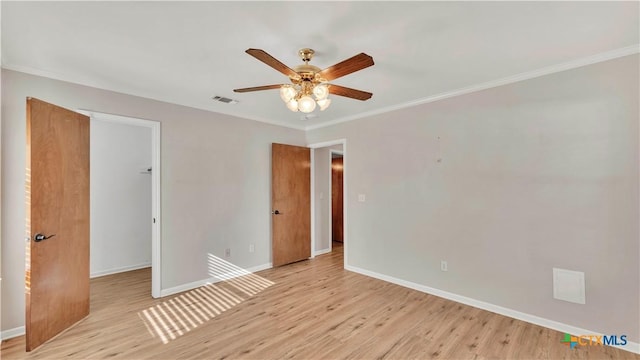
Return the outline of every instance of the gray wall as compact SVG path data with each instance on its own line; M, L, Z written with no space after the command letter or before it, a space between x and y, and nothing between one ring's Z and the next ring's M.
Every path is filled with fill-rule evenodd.
M165 289L209 278L206 256L210 253L224 259L224 248L232 248L231 262L245 268L268 264L271 260L270 220L270 142L305 145L305 132L233 117L87 87L2 69L2 276L2 331L24 325L24 232L25 100L28 95L71 109L84 109L160 121L162 137L161 159L162 209L162 288ZM255 253L249 253L249 244L255 244Z
M348 265L399 279L424 285L566 324L607 334L628 334L628 340L636 342L640 339L639 217L638 88L639 56L633 55L589 66L307 132L308 144L346 137L348 152ZM586 272L586 305L581 305L552 299L552 267ZM448 260L448 272L440 272L440 260ZM366 194L366 202L357 202L358 193Z
M152 202L151 174L142 171L151 165L152 159L151 149L152 139L152 128L91 119L90 160L90 270L91 276L104 275L143 267L151 266L152 228Z

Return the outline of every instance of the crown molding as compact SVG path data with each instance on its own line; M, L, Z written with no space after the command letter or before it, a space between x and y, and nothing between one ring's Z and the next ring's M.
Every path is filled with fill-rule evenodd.
M436 94L428 97L378 109L341 118L315 125L311 125L304 128L305 131L313 130L359 119L398 110L417 106L475 92L510 84L581 67L639 53L640 51L640 43L630 46L598 54L563 63L558 64L527 72L522 73L499 79L473 85L447 92Z
M137 94L128 94L115 90L103 87L95 82L77 79L71 79L63 75L56 73L23 66L3 63L1 68L29 74L104 90L182 106L190 107L196 109L260 122L272 125L305 131L313 130L372 116L421 105L475 92L510 84L560 72L640 53L640 43L629 46L563 63L558 64L527 72L466 87L395 105L356 114L313 125L305 126L304 124L294 125L287 123L263 118L253 117L226 112L218 112L198 105L182 104Z
M164 103L187 107L213 113L222 114L248 120L258 121L262 123L304 131L305 129L304 124L296 125L289 124L281 121L276 121L259 117L255 117L228 112L215 111L209 108L193 104L181 103L176 102L154 97L146 94L139 94L127 93L107 87L92 81L84 79L73 78L57 73L33 68L19 65L3 63L1 67L4 69L46 78L65 82L120 94L137 97L149 100L162 102Z

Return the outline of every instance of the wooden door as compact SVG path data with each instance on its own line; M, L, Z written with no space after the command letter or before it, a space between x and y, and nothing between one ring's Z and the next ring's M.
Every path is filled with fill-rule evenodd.
M273 143L272 148L272 246L273 266L279 266L306 259L311 256L310 238L311 234L310 229L310 148Z
M332 187L332 239L334 241L343 242L343 157L332 158L332 164L331 169L332 177L331 181Z
M27 234L30 239L27 249L26 290L26 350L31 351L85 317L89 314L89 162L89 118L85 116L33 98L27 98Z

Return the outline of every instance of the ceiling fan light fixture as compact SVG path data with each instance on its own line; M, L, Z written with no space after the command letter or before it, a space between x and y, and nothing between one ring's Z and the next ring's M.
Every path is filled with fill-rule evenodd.
M358 54L324 69L321 69L309 63L315 53L312 49L306 48L298 52L304 64L291 68L281 62L263 50L249 47L245 52L274 69L287 76L292 84L277 84L235 89L234 92L242 93L266 90L279 89L281 98L289 110L306 114L311 114L318 106L322 112L330 106L331 100L327 97L331 94L363 101L370 99L373 94L368 92L328 83L331 81L374 65L373 58L365 53ZM305 119L309 119L311 115L304 115Z
M331 102L331 99L325 98L326 99L318 100L317 102L318 106L319 106L321 111L323 111L327 108L328 108Z
M292 111L295 112L299 111L298 110L298 101L294 99L290 99L286 104L287 108Z
M290 85L283 85L280 89L280 96L282 100L286 103L295 98L297 91Z
M300 98L298 102L298 110L304 113L308 113L312 112L315 108L316 107L316 103L314 99L307 95L305 95Z

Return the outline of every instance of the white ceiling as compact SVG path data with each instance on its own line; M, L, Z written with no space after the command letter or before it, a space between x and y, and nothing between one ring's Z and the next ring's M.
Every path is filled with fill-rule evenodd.
M639 2L261 2L2 2L2 67L134 95L296 128L313 128L514 80L577 65L639 51ZM375 62L374 66L333 81L337 84L372 92L373 98L365 102L334 96L331 107L313 119L301 120L301 114L289 112L281 101L277 90L238 94L232 89L288 82L288 78L243 52L248 48L261 48L291 67L301 63L296 50L309 46L317 52L311 64L324 68L361 52L371 55ZM210 100L215 95L237 99L240 103L232 105Z

